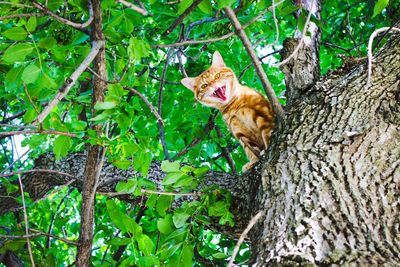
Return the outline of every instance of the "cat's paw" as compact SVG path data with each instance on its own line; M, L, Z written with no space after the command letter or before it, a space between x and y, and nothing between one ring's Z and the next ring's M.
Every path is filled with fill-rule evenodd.
M246 163L242 168L242 172L246 172L247 171L253 167L257 161L253 161Z

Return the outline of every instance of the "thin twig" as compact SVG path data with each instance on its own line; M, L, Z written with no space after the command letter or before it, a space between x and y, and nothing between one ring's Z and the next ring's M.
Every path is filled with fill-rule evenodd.
M48 234L52 234L53 229L54 225L54 223L61 207L65 201L68 196L69 196L73 189L74 188L70 188L57 206L55 212L52 214L51 219L49 226L49 228L47 232ZM48 236L46 242L46 249L49 249L50 247L51 242L51 238L52 237ZM69 181L72 182L73 182L73 180Z
M0 17L0 21L7 19L17 18L26 17L43 16L47 15L46 14L46 13L41 12L39 13L25 13L9 15L4 16Z
M0 178L4 177L8 177L10 176L24 174L28 173L41 172L55 174L66 176L70 178L76 179L74 178L76 177L70 174L55 170L45 169L32 169L30 170L24 170L16 172L6 173L4 173L0 174Z
M125 86L123 88L126 90L128 90L134 94L140 97L143 101L150 109L151 111L157 119L163 126L164 124L164 122L162 118L153 105L149 102L145 96L138 91L136 89Z
M116 2L120 3L133 10L144 16L145 16L149 15L148 11L131 3L124 0L116 0Z
M223 147L221 146L222 153L223 157L227 160L228 164L229 165L232 172L232 173L236 174L236 169L235 164L230 155L229 151L227 147ZM215 126L215 128L218 138L223 138L223 136L218 126Z
M18 181L21 194L21 198L23 209L23 213L25 225L25 235L28 236L29 234L29 223L27 213L25 198L24 193L23 185L21 177L21 176L18 172L17 177L18 175ZM29 237L26 237L28 251L29 253L31 264L34 267L35 267L35 263L33 257L31 246L30 242ZM12 143L12 147L15 149L15 153L19 156L14 138L12 137L11 139Z
M164 37L165 37L169 34L180 24L181 24L185 17L189 15L203 0L194 0L192 4L175 20L172 24L162 35Z
M34 233L36 234L20 235L6 235L0 234L0 238L11 239L25 239L33 237L41 236L41 234L39 233Z
M235 35L235 32L231 32L229 33L219 37L201 40L188 40L180 42L173 43L171 44L163 44L153 45L150 47L155 48L171 48L175 47L184 46L195 44L208 43L215 42L227 39ZM242 26L242 29L245 29L252 24L257 21L266 13L272 9L272 5L271 7L267 8L264 10L258 15L248 22ZM286 0L281 0L281 1L275 4L274 7L276 7L283 3Z
M99 74L95 72L92 68L88 67L87 68L91 73L101 80L105 82L110 84L114 84L118 83L123 79L126 74L132 63L132 59L130 57L128 64L126 64L120 77L113 80L107 80L102 78Z
M164 84L170 84L177 85L181 85L181 83L179 82L164 80ZM161 81L161 79L151 74L149 74L149 77L158 81Z
M161 77L160 85L158 95L158 113L162 119L162 105L164 82L170 59L173 53L173 49L169 49L166 58L164 65L163 71ZM160 139L163 149L164 155L167 160L170 160L170 156L168 150L165 139L164 129L164 125L160 122L158 122L159 133L160 135Z
M30 96L25 83L23 83L24 90L27 96L29 101L33 107L37 114L39 114L40 113L38 109L34 103L31 97Z
M33 229L31 227L30 231L33 232L38 233L38 234L54 238L55 239L65 242L65 243L77 246L78 244L77 242L66 239L53 234L50 234L39 230Z
M279 40L279 28L277 19L276 14L275 4L275 0L272 0L272 13L275 27L276 31L276 37L274 43L272 45L278 44Z
M77 135L72 133L59 131L53 130L43 130L37 129L39 130L18 131L0 132L0 137L5 137L15 135L35 134L41 134L60 135L72 137L77 137Z
M173 157L175 159L184 155L188 153L190 148L194 147L195 146L202 141L202 137L197 137L187 146L179 152ZM218 112L214 112L216 113L211 114L207 123L205 127L204 128L204 135L208 135L210 131L214 128L215 124L215 117L217 116Z
M239 251L240 247L248 233L251 229L264 214L264 212L263 211L259 211L250 221L248 225L244 231L242 233L233 251L231 258L229 262L228 267L232 267L234 263L234 261Z
M369 39L368 46L368 76L367 80L366 87L369 87L371 81L372 69L372 60L373 56L372 52L372 46L374 38L380 33L385 31L390 30L391 32L396 31L400 32L400 28L392 27L393 28L388 27L384 27L374 31L371 35Z
M263 87L274 110L278 117L282 120L284 119L284 112L274 91L269 81L267 76L264 71L259 60L255 53L251 43L249 39L243 29L234 12L229 6L224 9L232 24L236 28L237 34L241 40L255 67L257 73L263 85Z
M104 46L105 42L103 41L92 41L92 48L88 55L78 67L65 82L59 90L59 91L55 97L47 106L38 116L35 120L33 124L41 124L58 103L62 99L67 95L69 91L83 72L90 64L94 59L98 53Z
M29 5L17 3L5 1L0 1L0 4L4 4L17 6L21 7L32 8L34 7Z
M242 79L241 78L250 67L253 66L253 63L248 64L243 70L242 70L238 76L238 80ZM275 51L270 53L259 58L258 58L261 63L263 59L272 55L279 53L282 50L277 50Z
M141 193L146 194L168 195L175 196L200 196L204 193L199 192L191 193L180 193L170 192L156 191L144 189L141 189ZM98 192L98 194L99 194L111 197L126 195L129 195L133 193L117 192Z
M77 23L64 18L59 16L48 9L47 7L40 3L35 0L32 0L33 5L40 10L62 23L81 30L87 27L92 23L93 19L93 7L91 1L87 1L89 2L89 17L87 21L83 23Z
M21 129L35 129L38 127L33 126L17 125L10 124L6 124L0 123L0 127L14 128Z
M312 13L310 10L309 12L303 29L301 38L297 46L293 52L287 58L280 62L276 64L272 64L272 66L277 67L279 67L283 65L288 63L294 56L296 56L304 41L308 28L308 27ZM315 0L312 0L310 7L311 6L312 8L314 1Z
M2 173L3 174L9 169L13 168L13 166L27 154L32 150L30 149L29 149L26 151L15 160L10 164L12 165L10 165L3 170Z

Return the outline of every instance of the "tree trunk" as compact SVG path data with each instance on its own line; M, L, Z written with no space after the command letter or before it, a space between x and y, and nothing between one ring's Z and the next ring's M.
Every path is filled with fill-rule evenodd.
M400 187L400 89L399 85L400 69L400 37L391 39L376 57L373 66L372 85L366 88L367 68L365 64L339 73L333 73L302 94L293 95L292 100L286 108L287 118L274 133L272 144L262 164L261 185L253 195L257 204L249 205L254 215L260 210L265 210L265 216L254 228L251 235L253 260L258 266L295 265L309 264L313 265L396 266L400 261L400 215L399 211ZM256 179L248 179L257 186L260 181Z

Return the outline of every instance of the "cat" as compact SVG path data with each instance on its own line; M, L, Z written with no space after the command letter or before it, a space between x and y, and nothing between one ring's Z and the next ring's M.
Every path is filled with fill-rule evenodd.
M196 77L188 77L181 80L181 83L187 88L194 92L196 100L205 105L210 107L217 108L222 114L224 120L230 131L238 140L243 147L246 154L250 161L242 167L243 172L251 168L258 160L263 151L267 148L270 140L271 133L275 126L275 114L268 100L256 90L240 84L232 70L226 66L219 52L215 50L211 67Z

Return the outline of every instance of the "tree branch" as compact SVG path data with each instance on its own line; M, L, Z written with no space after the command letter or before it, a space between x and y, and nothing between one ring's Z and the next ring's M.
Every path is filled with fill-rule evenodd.
M37 117L33 123L36 124L41 124L58 103L62 99L67 95L69 91L83 72L91 63L99 52L104 46L105 44L104 40L98 40L92 42L92 46L91 50L87 56L83 61L78 67L65 82L59 90L55 97Z
M89 0L89 19L84 23L77 23L64 18L59 16L48 9L47 7L40 3L35 0L32 0L33 5L40 10L62 23L68 25L77 29L81 30L87 27L92 23L93 19L93 9L92 2Z
M192 4L175 20L172 24L162 35L164 37L165 37L171 33L179 24L181 24L185 17L189 15L203 0L194 0Z
M144 16L145 16L149 15L148 11L131 3L124 0L115 0L119 3L120 3L133 10Z
M39 12L41 13L27 13L15 14L3 16L0 17L0 21L7 19L17 18L26 17L40 16L44 16L47 14L43 12Z
M166 58L163 71L161 77L159 90L158 101L158 113L162 119L162 99L164 83L165 76L168 68L169 62L170 59L173 53L173 49L169 49ZM164 125L159 121L158 124L160 136L160 140L163 148L164 155L167 160L170 160L170 156L168 150L165 139L164 129Z
M34 134L43 134L56 135L60 135L72 137L77 137L77 135L72 133L59 131L55 130L43 130L37 129L39 130L20 131L14 131L4 132L0 132L0 137L6 137L15 135Z
M127 90L140 97L143 101L150 109L151 111L157 119L159 123L161 123L164 127L164 122L162 118L153 105L149 102L145 96L138 91L136 89L125 86L123 87L126 91Z
M244 31L234 12L229 6L224 9L232 24L236 28L237 34L241 40L255 67L257 73L263 85L263 87L274 110L280 120L284 120L284 112L268 79L262 67L260 62L253 49L250 41Z
M152 48L170 48L184 46L195 44L208 43L215 42L227 39L235 35L235 32L230 32L232 33L229 33L219 37L202 40L188 40L180 42L178 42L170 44L163 44L151 45ZM285 0L281 0L281 1L275 4L275 5L265 9L258 15L245 24L244 24L242 28L245 29L252 24L257 21L266 13L272 9L272 7L276 7L283 3L284 1Z

